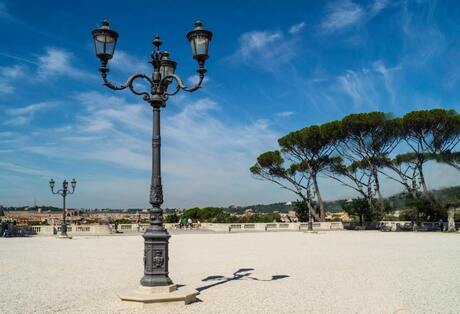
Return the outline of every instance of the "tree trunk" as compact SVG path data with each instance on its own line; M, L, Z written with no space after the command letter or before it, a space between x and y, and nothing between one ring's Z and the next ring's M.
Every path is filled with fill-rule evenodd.
M455 210L455 209L456 208L452 207L448 209L448 226L447 231L450 232L454 232L456 231L454 218Z
M383 211L385 206L384 201L384 200L383 196L381 192L380 185L378 177L378 174L376 170L374 168L373 171L373 175L375 182L376 191L378 195L379 202L379 206L382 211Z
M311 216L312 214L314 220L317 221L321 221L320 215L311 204L312 203L308 202L307 203L308 208L311 213Z
M374 206L372 198L372 195L367 194L369 195L366 196L368 204L370 208L373 208Z
M420 178L420 182L422 186L424 194L428 194L429 192L424 176L423 167L423 161L421 161L417 163L417 167L419 174Z
M320 193L317 181L317 176L316 174L312 174L312 176L313 184L317 199L319 208L319 217L321 222L325 221L326 215L326 214L323 201Z
M418 197L417 193L417 189L416 188L413 188L409 189L410 194L411 194L413 199L417 199Z

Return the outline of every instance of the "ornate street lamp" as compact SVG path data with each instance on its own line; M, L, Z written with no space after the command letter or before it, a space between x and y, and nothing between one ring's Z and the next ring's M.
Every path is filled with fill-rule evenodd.
M308 207L308 231L311 232L313 231L313 217L311 209L311 207ZM310 185L308 185L307 194L307 198L309 202L310 205L311 203L312 197L311 193L311 189ZM315 197L315 195L312 196Z
M52 194L57 194L63 197L63 217L61 221L61 229L60 233L59 238L70 238L67 233L66 212L66 196L74 194L76 186L76 180L72 178L71 185L72 191L69 191L68 187L68 183L65 179L62 184L62 189L57 190L56 193L54 190L55 182L52 178L49 182Z
M213 33L202 28L203 24L199 20L195 24L195 29L186 34L192 48L192 54L198 65L197 72L199 76L199 81L191 87L187 87L179 76L175 74L177 64L170 59L170 54L166 51L160 51L161 41L159 36L155 36L152 43L154 47L149 63L153 65L153 73L149 76L145 74L132 74L123 85L115 85L108 81L107 77L109 60L113 57L118 37L118 33L110 29L109 21L103 20L101 27L92 32L97 56L101 62L100 72L105 86L113 90L123 90L128 88L134 95L142 96L143 100L149 103L153 110L152 164L152 174L150 192L150 224L144 234L144 275L140 282L143 287L156 287L155 291L161 291L160 286L170 292L176 289L169 277L168 266L169 259L168 246L170 235L163 225L163 211L161 207L163 200L163 194L161 180L160 145L160 108L165 107L169 97L175 95L181 90L188 92L194 92L201 87L206 72L205 63L208 57L208 48ZM139 79L148 85L150 89L140 91L135 88L133 83ZM176 85L172 88L174 81Z

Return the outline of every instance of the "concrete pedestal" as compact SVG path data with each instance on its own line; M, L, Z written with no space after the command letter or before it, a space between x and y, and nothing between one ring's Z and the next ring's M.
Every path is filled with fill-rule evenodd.
M141 286L134 290L120 293L119 296L124 305L126 305L143 308L154 307L163 304L188 304L194 302L199 292L193 289L182 288L178 291L176 285L169 285L171 286L157 287L147 287Z

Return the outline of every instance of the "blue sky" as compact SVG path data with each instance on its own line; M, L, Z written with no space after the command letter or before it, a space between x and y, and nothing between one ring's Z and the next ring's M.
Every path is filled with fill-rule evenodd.
M165 48L178 63L177 73L187 82L193 82L195 65L185 35L199 18L214 34L208 64L208 78L203 89L193 94L180 94L170 99L162 117L163 161L163 181L165 188L165 206L174 207L263 203L292 200L292 195L272 185L253 179L248 170L260 153L276 148L276 139L289 131L339 118L349 113L379 110L401 115L410 110L440 107L459 110L460 48L460 1L293 1L281 6L279 1L205 1L96 1L0 1L0 26L2 33L0 44L0 205L20 205L33 203L60 205L60 200L50 194L47 181L53 176L59 183L63 178L78 178L78 192L68 200L71 207L147 207L150 175L151 114L148 105L128 92L115 92L102 87L90 33L105 18L110 19L112 26L120 35L114 59L109 63L111 80L121 84L131 73L150 72L148 61L153 35L160 33ZM428 175L433 188L457 183L460 176L440 165L429 165ZM352 196L349 190L323 179L321 183L326 200ZM383 190L389 195L400 188L388 182Z

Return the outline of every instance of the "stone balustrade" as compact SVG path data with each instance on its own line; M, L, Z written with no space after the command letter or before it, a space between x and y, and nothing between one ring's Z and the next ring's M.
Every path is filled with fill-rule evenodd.
M114 230L108 225L100 225L92 224L90 225L67 225L67 233L71 236L98 235L110 235ZM22 229L26 234L36 235L43 236L52 236L60 233L61 229L61 226L43 225L35 225L31 226L19 226L18 228Z
M308 223L234 223L230 224L220 223L201 223L201 228L214 231L220 232L229 231L227 232L248 231L299 231L307 230L308 226ZM313 230L343 230L343 224L340 222L313 222Z
M381 221L380 223L391 228L391 231L398 231L398 226L403 227L411 224L411 221ZM438 222L421 222L419 226L417 227L422 228L426 228L429 230L433 230L441 228ZM455 224L455 228L459 231L460 231L460 222L456 222ZM443 223L444 227L444 230L447 230L448 221L444 221Z
M118 233L143 233L150 224L120 224L116 226L112 224L113 225L98 225L94 224L82 225L69 224L67 227L67 232L69 236L92 235L108 235ZM18 226L18 228L22 229L25 233L30 235L49 236L55 235L61 232L61 225L52 226L54 225L33 225L31 226ZM174 229L178 228L176 224L165 224L166 229ZM196 224L194 227L195 228L199 227Z
M304 231L308 229L308 223L303 222L301 223L200 223L200 225L194 224L194 229L201 229L219 232L237 232L252 231L256 232L285 231ZM115 225L98 225L94 224L88 225L77 225L71 224L67 227L68 235L73 236L108 235L118 233L130 234L128 233L139 234L144 233L149 224L118 224L115 229ZM31 226L19 226L26 234L44 236L53 236L60 232L61 226L39 225ZM344 230L344 224L341 222L313 222L313 231L325 231ZM389 226L391 231L398 231L398 226L404 226L410 224L410 221L383 221L374 223L379 226L384 225ZM434 228L439 225L435 222L423 222L420 226L430 228ZM170 230L179 228L177 224L165 224L165 227ZM460 223L456 222L456 227L459 232Z

